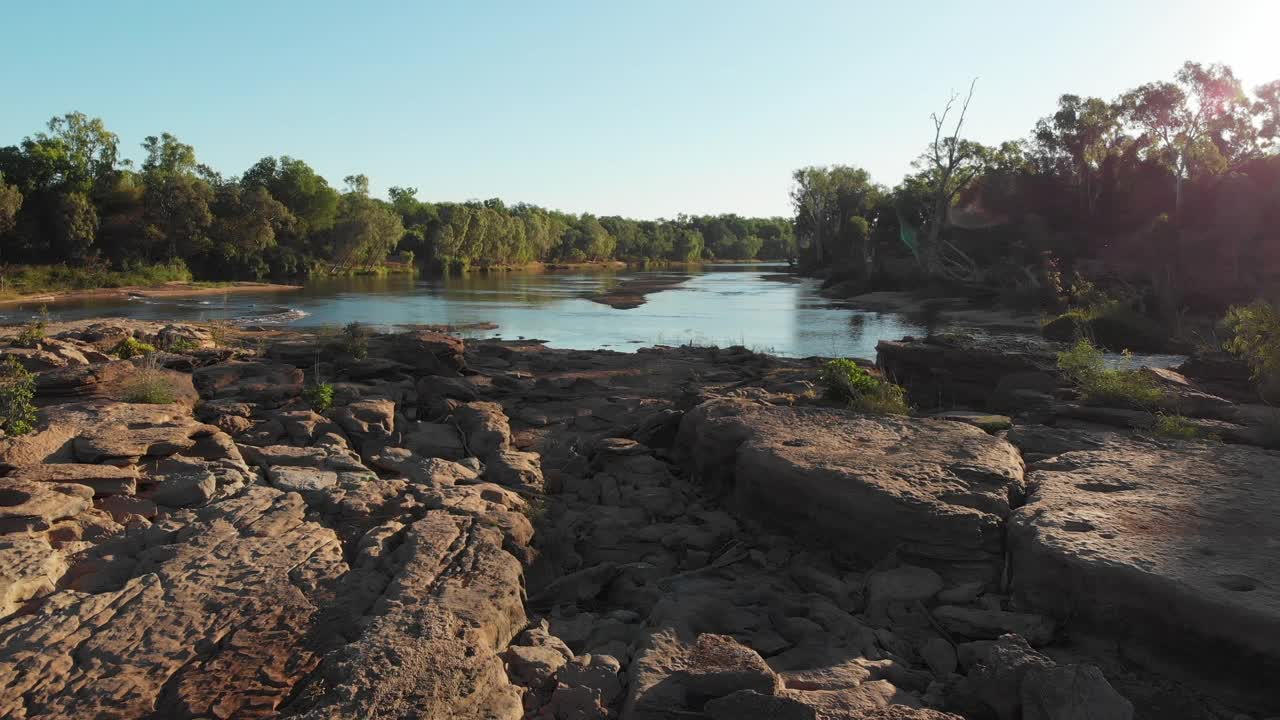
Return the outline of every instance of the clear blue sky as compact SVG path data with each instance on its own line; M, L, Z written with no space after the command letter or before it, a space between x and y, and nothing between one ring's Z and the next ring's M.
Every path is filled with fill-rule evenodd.
M378 195L391 185L416 186L427 201L496 197L563 209L646 218L688 213L789 214L789 173L804 164L860 164L886 185L898 182L931 134L929 114L978 75L969 136L987 143L1024 136L1064 91L1109 97L1145 81L1169 78L1185 59L1231 64L1250 87L1280 76L1280 0L1083 0L1055 4L1002 0L885 2L705 0L354 3L349 0L174 2L0 0L5 42L0 45L0 144L16 143L55 115L74 109L101 117L120 135L125 156L137 158L142 137L168 130L196 147L199 159L227 174L238 174L263 155L291 155L305 159L337 186L346 174L364 172Z

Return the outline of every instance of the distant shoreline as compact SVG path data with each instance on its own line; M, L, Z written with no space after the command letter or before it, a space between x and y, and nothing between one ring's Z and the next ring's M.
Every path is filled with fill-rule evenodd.
M127 299L131 297L157 298L191 296L203 296L237 292L281 292L301 289L300 285L252 282L243 281L214 285L196 282L170 282L159 285L141 286L126 286L115 288L99 288L42 293L38 292L0 300L0 306L7 306L38 303L57 303L89 299L98 300Z

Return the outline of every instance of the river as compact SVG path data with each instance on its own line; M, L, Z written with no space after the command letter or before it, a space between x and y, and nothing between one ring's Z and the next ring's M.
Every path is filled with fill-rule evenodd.
M66 301L48 306L53 321L108 316L158 320L229 320L246 324L282 324L292 326L341 325L354 321L381 326L419 323L461 325L493 322L498 328L466 333L472 336L543 339L555 348L628 350L655 344L743 345L756 350L790 356L853 356L874 359L877 341L925 333L924 320L893 312L868 311L819 295L817 281L786 274L785 266L746 264L671 270L611 270L479 273L440 277L398 275L313 280L297 291L268 293L232 292L215 296ZM664 279L673 275L684 282L648 296L645 304L633 309L617 309L590 300L588 296L628 279ZM37 308L15 305L0 310L0 322L20 322L30 318Z

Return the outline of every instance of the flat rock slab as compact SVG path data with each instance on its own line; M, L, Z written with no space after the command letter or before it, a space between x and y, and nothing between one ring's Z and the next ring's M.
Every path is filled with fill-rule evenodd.
M0 478L0 533L42 532L51 528L57 521L72 518L92 507L93 490L85 485L73 484L33 482L10 478Z
M1003 563L1004 522L1023 493L1023 465L1017 450L1005 441L966 424L939 420L864 415L840 410L775 406L734 399L708 401L684 415L679 434L678 451L704 482L731 497L740 510L771 526L806 533L830 547L873 563L896 549L900 557L914 564L930 566L955 579L998 580Z
M1030 501L1011 518L1009 536L1015 594L1032 607L1075 626L1105 632L1120 638L1126 652L1177 673L1198 684L1237 690L1241 696L1266 700L1268 710L1280 710L1280 705L1280 569L1280 453L1253 448L1206 443L1144 444L1135 442L1094 450L1069 452L1042 463L1029 475Z
M71 463L47 463L20 468L8 477L13 479L34 482L57 483L76 483L93 488L95 495L99 497L111 495L132 495L136 493L138 476L136 467Z
M318 604L303 590L330 587L347 569L338 539L332 531L305 519L301 498L257 485L236 498L199 510L184 529L185 541L144 550L118 587L92 592L57 590L30 613L15 615L0 625L0 718L273 717L295 683L310 673L320 659L306 641L317 629ZM112 565L104 558L104 574Z

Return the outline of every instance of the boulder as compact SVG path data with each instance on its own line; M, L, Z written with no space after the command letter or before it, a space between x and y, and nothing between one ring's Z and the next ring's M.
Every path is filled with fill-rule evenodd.
M683 687L687 698L686 702L693 707L699 707L708 700L720 698L740 690L753 690L759 693L771 695L778 693L782 687L781 681L759 654L728 636L711 634L700 634L690 650L684 670L674 676L675 682Z
M997 346L983 339L964 336L939 336L923 339L906 338L900 341L880 341L877 345L877 364L886 375L905 387L913 404L922 407L985 407L1004 377L1016 373L1053 372L1056 363L1053 353L1041 343L1025 342L1015 345L1011 342L1004 342Z
M971 669L961 688L963 694L971 697L1001 720L1133 720L1133 706L1109 684L1098 669L1090 664L1058 665L1047 657L1031 649L1023 639L1015 635L1005 635L991 645Z
M418 374L457 377L466 369L463 341L455 336L423 329L418 329L390 336L381 336L371 339L371 354L381 354L412 367Z
M763 405L743 400L710 400L684 414L679 437L680 457L706 486L728 496L737 508L761 523L801 535L832 549L874 563L895 550L905 562L937 569L955 581L978 579L995 583L1003 566L1005 521L1023 493L1023 464L1015 447L974 427L949 421L863 415L841 410Z
M621 664L614 656L599 654L588 654L576 657L566 663L556 674L557 683L571 687L586 687L597 693L603 705L611 705L621 696L623 688L621 682Z
M494 402L475 401L456 407L453 412L454 417L467 439L467 446L472 454L484 460L510 448L511 432L507 417L501 406Z
M512 681L529 688L541 688L548 684L566 662L564 656L555 650L544 647L512 645L505 654L507 669Z
M1010 521L1009 536L1014 596L1025 605L1063 621L1068 631L1076 628L1117 636L1125 654L1206 689L1236 694L1244 700L1266 700L1271 708L1280 708L1280 695L1271 679L1280 676L1280 563L1275 562L1274 547L1262 539L1280 537L1280 518L1273 510L1280 505L1280 453L1253 448L1205 443L1153 444L1120 442L1098 450L1070 452L1040 464L1028 479L1034 491Z
M1012 421L1008 416L967 410L951 410L933 414L931 417L965 423L979 428L991 434L1012 428Z
M156 477L157 486L150 494L149 499L158 504L173 507L187 507L203 505L212 499L217 489L217 478L209 471L190 472Z
M277 404L300 395L303 383L303 372L296 367L280 363L249 361L227 361L196 369L192 375L192 381L200 396L206 400L215 399L233 399L263 404Z
M485 480L504 486L539 491L543 488L543 476L540 463L540 457L537 453L512 450L497 452L486 460Z
M395 431L395 403L388 399L371 399L351 403L340 408L333 412L332 417L358 448L370 448L379 446L388 442Z

